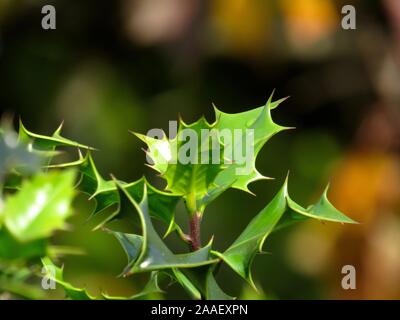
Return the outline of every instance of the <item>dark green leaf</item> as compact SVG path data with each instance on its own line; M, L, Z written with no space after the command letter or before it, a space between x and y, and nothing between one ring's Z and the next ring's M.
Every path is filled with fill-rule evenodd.
M234 298L226 294L219 286L214 276L215 264L210 266L202 266L197 268L181 270L175 270L175 275L177 279L180 283L189 293L196 294L194 297L198 299L202 298L208 300L233 300Z
M95 297L89 294L86 289L82 288L78 288L67 282L63 278L63 269L57 266L47 257L42 258L42 264L46 269L47 273L47 277L62 286L68 298L75 300L130 300L141 299L149 294L158 293L162 292L158 285L158 273L153 271L148 282L145 286L143 290L137 294L129 297L111 296L107 294L103 293L100 298Z
M153 226L149 213L147 191L146 185L144 185L143 198L140 203L136 202L123 185L116 181L121 198L125 198L132 206L131 210L132 216L135 208L139 216L141 223L143 235L143 240L139 257L129 269L129 274L153 270L176 268L191 268L203 265L215 263L217 260L211 260L209 256L211 246L211 242L205 247L195 252L184 254L176 254L172 253L159 236ZM137 238L133 237L134 245L136 245ZM131 248L131 247L124 249L128 252ZM129 241L129 237L125 239ZM123 245L127 245L124 241Z

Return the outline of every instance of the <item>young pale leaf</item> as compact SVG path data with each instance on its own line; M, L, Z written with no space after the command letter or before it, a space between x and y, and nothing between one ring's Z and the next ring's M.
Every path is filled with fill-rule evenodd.
M148 149L147 153L153 162L152 168L159 172L162 177L167 181L167 185L166 189L175 194L185 196L189 195L196 200L204 197L217 176L224 168L222 156L222 146L215 131L212 131L214 125L207 122L205 118L201 118L196 122L190 125L185 124L181 119L178 132L175 138L169 140L165 137L162 139L156 139L138 134L135 134L148 145ZM202 163L205 159L209 159L206 163Z
M147 190L146 184L144 185L143 198L139 203L133 198L123 185L116 181L121 198L127 199L131 205L132 209L136 209L141 222L143 236L140 254L132 266L127 270L127 274L156 270L174 268L191 268L203 265L212 264L218 261L210 259L211 242L205 247L195 252L184 254L174 254L165 244L159 236L153 226L149 213ZM137 245L137 237L125 237L126 242L120 242L124 245L129 245L125 249L127 252ZM134 244L129 244L129 240L133 240Z
M265 144L273 135L289 128L278 125L272 120L271 114L271 110L277 107L284 99L273 102L271 95L265 106L239 113L233 114L225 113L214 107L216 120L215 128L221 132L226 129L235 134L233 141L232 164L217 176L215 183L218 186L230 186L250 193L248 186L251 182L263 179L269 179L258 172L255 166L256 158L261 149ZM249 145L250 141L254 141L254 145ZM242 157L246 158L245 164Z
M71 212L71 204L74 194L74 187L75 174L72 170L62 172L53 172L46 174L40 174L34 177L31 181L27 181L23 183L20 191L7 197L4 207L3 216L4 224L13 236L21 242L26 242L50 236L56 230L64 227L66 218L70 216Z
M280 126L273 122L271 115L271 110L277 107L284 99L272 102L272 95L265 106L241 113L233 114L224 113L215 108L216 121L210 124L203 118L190 125L185 124L181 119L177 136L171 140L166 137L159 139L135 134L148 145L147 154L153 162L151 167L160 173L161 177L167 181L167 190L185 197L188 208L191 213L198 211L202 212L207 204L227 189L231 187L249 192L248 185L254 181L267 178L259 173L255 167L256 158L263 145L275 134L288 128ZM185 139L189 137L191 144ZM208 129L208 135L203 132ZM189 160L187 153L191 154Z
M52 262L49 257L42 258L42 263L47 272L47 277L62 286L68 298L74 300L132 300L141 299L144 297L154 293L161 293L162 291L158 285L158 273L153 271L148 282L145 286L143 290L137 294L129 297L111 296L102 292L101 297L95 297L89 294L87 290L83 288L79 288L74 286L68 282L64 281L63 276L63 268L58 267Z
M293 201L289 196L287 190L287 178L284 185L269 204L253 219L242 233L232 245L223 253L212 251L226 263L236 272L245 279L256 289L251 276L251 264L256 254L262 251L263 244L270 233L284 225L309 218L314 218L320 220L344 223L357 223L336 209L327 199L327 188L318 203L305 209Z

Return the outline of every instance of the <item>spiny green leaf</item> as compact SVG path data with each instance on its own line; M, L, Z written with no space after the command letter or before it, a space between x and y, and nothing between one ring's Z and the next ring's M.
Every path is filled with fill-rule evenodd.
M105 180L98 171L90 152L88 152L84 158L79 152L79 159L70 163L48 166L51 168L57 168L76 167L80 169L81 177L78 186L79 190L89 195L91 200L95 200L95 208L91 215L93 216L114 205L119 205L119 197L116 185L113 180ZM143 177L136 181L129 183L121 181L120 182L135 200L139 202L143 196L143 190L145 183L148 189L149 207L151 216L164 222L169 226L167 234L175 230L177 226L174 221L174 211L176 206L180 199L180 196L161 191L154 187ZM108 222L116 218L122 218L123 214L121 208L118 209L98 225L96 229L102 227Z
M123 185L116 181L121 199L126 198L132 206L132 211L136 210L140 218L142 229L142 242L140 254L132 266L128 266L130 270L126 270L128 274L147 271L174 268L191 268L203 265L215 263L217 261L210 259L209 255L211 246L211 242L205 247L195 252L184 254L176 254L172 253L159 236L153 226L149 213L147 191L146 185L144 185L143 198L140 203L133 199L133 198ZM126 246L131 238L134 242L132 247L137 245L137 237L126 237L127 242L121 243ZM131 247L125 249L127 252L131 250Z
M241 276L245 279L255 288L255 286L251 276L251 265L255 255L261 251L264 242L266 238L272 231L284 213L286 208L287 181L270 203L255 217L252 220L241 234L227 250L224 253L214 252L219 257Z
M351 224L358 223L346 216L334 207L327 198L327 194L329 187L328 185L324 191L321 197L317 203L310 206L306 209L294 202L288 195L287 200L289 208L293 210L296 213L303 216L321 220L334 222L345 223L353 223Z
M190 297L194 299L199 300L203 297L201 293L185 274L185 273L178 269L174 268L171 275L184 289L190 296Z
M277 107L284 99L272 102L272 94L265 106L239 113L233 114L224 113L215 107L216 124L215 127L219 130L228 130L240 133L238 140L235 136L233 149L239 149L239 153L233 151L232 164L216 177L215 184L219 186L224 186L229 185L234 188L249 192L248 185L252 182L262 179L269 179L259 173L255 166L256 158L261 149L272 136L279 132L290 128L277 125L272 119L271 114L271 110ZM243 155L249 156L249 148L253 148L253 156L247 164L252 167L246 169L246 164L242 164L239 158ZM254 145L249 145L248 141L254 140Z
M46 275L47 279L54 281L58 284L62 286L68 298L75 300L95 300L96 298L88 293L86 289L82 288L78 288L67 282L63 278L63 267L60 268L53 263L50 258L46 257L41 259L44 268L46 271Z
M102 293L100 297L94 297L93 295L89 294L87 290L83 288L79 288L74 286L68 282L64 281L63 276L63 269L55 265L47 256L41 259L43 265L46 270L48 279L52 280L62 286L68 298L75 300L132 300L141 299L144 297L154 293L160 293L163 291L159 288L158 281L158 273L156 272L151 273L150 279L142 291L137 294L133 295L129 297L115 296L111 296L107 294Z
M107 294L103 293L102 297L107 300L139 300L146 299L149 295L159 293L163 293L163 291L159 286L159 281L160 273L156 271L154 271L150 273L150 278L147 283L142 290L138 293L134 295L128 297L116 296L111 296Z
M128 272L137 259L140 253L142 246L143 241L143 237L139 235L113 231L108 229L105 230L112 235L118 240L125 252L127 257L128 263L124 270L123 274L124 273Z
M27 143L32 142L33 149L43 150L47 151L50 150L54 150L56 147L61 146L73 147L90 150L94 150L94 148L84 145L72 140L65 138L61 136L61 132L63 124L60 125L51 136L42 135L34 133L26 129L21 120L20 119L19 134L19 140Z
M202 118L189 126L180 120L179 129L176 138L169 139L165 136L161 139L135 134L148 145L147 154L154 163L150 166L160 173L161 177L167 181L167 190L185 197L188 209L192 214L195 210L202 212L207 204L213 200L230 187L239 189L249 192L248 185L254 181L267 178L259 173L255 167L256 158L263 145L275 134L288 128L280 126L273 122L271 115L271 110L277 107L284 99L272 102L272 95L265 106L241 113L233 114L225 113L215 108L216 121L211 124ZM187 142L182 136L186 129L192 129L195 134L191 140L195 142L195 150L190 153L193 161L184 164L181 157L187 150ZM202 155L208 155L207 159L211 159L214 151L220 161L217 163L210 161L206 164L201 164ZM209 129L209 139L204 139L202 132Z
M3 216L5 226L15 238L22 242L26 242L50 236L56 230L64 227L66 218L70 216L71 212L71 204L74 194L73 186L76 174L72 171L65 171L63 172L53 172L46 174L39 174L30 181L24 182L20 191L7 197L4 205Z
M119 241L125 252L128 260L128 264L125 268L124 273L128 272L130 270L140 254L141 248L143 241L143 237L139 235L112 231L113 230L105 230L114 236ZM183 273L178 269L174 268L164 271L171 277L177 280L181 284L184 289L188 291L191 296L196 299L201 299L201 293L197 289Z
M175 208L181 197L176 195L158 190L148 183L146 179L143 177L135 182L129 183L119 182L135 201L140 202L143 197L144 186L146 186L148 198L149 212L150 216L159 220L167 224L169 226L165 236L178 228L174 220L174 214ZM97 203L104 207L119 203L120 206L112 215L107 218L106 222L116 218L121 218L125 216L123 208L121 208L120 200L115 183L113 189L106 192L98 193L94 198L96 199Z
M256 289L251 276L251 264L256 254L262 252L262 248L265 241L268 236L275 228L279 228L280 224L287 224L293 221L297 221L308 218L313 218L321 220L345 223L357 223L349 218L333 207L327 198L327 188L318 203L305 209L293 201L289 196L287 190L287 178L284 185L269 204L255 217L251 221L246 228L230 247L223 253L212 251L226 263L236 272L245 279Z
M208 123L204 117L189 126L180 120L178 133L175 138L168 140L164 135L164 139L156 139L138 134L135 134L148 145L148 149L147 153L154 163L151 167L160 173L160 174L167 182L166 190L168 190L175 194L185 196L189 195L197 200L203 198L214 181L216 177L224 168L222 156L222 146L215 131L210 130L215 126ZM217 159L215 164L211 161L215 151ZM202 159L209 159L209 162L202 164ZM185 157L187 163L182 163ZM209 135L204 134L209 131Z
M115 185L112 180L105 180L99 173L95 165L92 156L88 152L84 159L80 155L80 159L77 164L81 173L81 178L78 187L81 191L89 195L91 199L96 199L96 206L93 213L94 214L98 213L110 206L114 203L117 196L116 191Z

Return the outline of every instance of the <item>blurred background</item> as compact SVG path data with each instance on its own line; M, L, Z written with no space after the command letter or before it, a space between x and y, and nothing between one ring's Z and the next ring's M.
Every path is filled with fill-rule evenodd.
M168 120L177 120L179 113L186 122L194 121L204 113L211 122L213 118L212 102L225 112L232 113L263 105L274 88L276 98L291 97L272 113L277 123L298 128L273 137L260 153L257 163L260 172L277 179L253 183L251 187L257 197L234 190L228 191L207 209L203 222L203 242L214 234L216 249L224 250L279 189L288 170L290 174L289 192L294 199L305 206L317 200L327 182L331 183L329 197L338 208L362 224L350 225L322 224L316 221L305 222L272 235L264 246L269 254L256 257L253 278L263 292L259 296L228 268L222 268L217 279L226 292L239 298L288 299L400 299L400 0L212 0L158 0L80 1L0 0L0 114L12 114L17 121L20 116L29 130L49 134L64 120L64 135L100 149L93 155L104 177L112 173L120 179L131 181L140 178L143 172L158 187L164 186L145 165L144 145L127 130L145 133L152 128L168 128ZM144 278L137 276L127 279L117 278L125 263L125 255L116 240L102 232L91 232L93 222L86 222L92 205L82 195L76 203L77 213L71 221L71 231L58 234L56 242L81 247L87 254L64 258L66 278L75 284L85 285L94 295L102 290L112 294L132 294L143 284ZM55 5L57 15L57 30L43 30L41 8L47 4ZM357 290L343 290L341 268L347 264L356 266ZM341 8L347 4L355 5L357 30L343 30ZM173 299L188 297L174 284L165 297ZM177 251L185 250L172 235L167 243ZM186 223L182 207L177 212L179 222Z

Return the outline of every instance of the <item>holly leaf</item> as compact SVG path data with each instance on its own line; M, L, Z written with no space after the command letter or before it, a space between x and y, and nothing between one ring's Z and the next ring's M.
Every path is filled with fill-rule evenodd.
M72 140L66 138L61 135L62 127L63 127L63 123L57 128L51 136L42 135L34 133L25 128L25 127L20 119L19 128L19 140L28 143L32 143L32 146L34 149L47 151L51 150L55 150L55 148L59 146L74 147L89 150L95 150L92 147L84 145Z
M124 269L123 274L127 273L132 267L132 266L136 261L140 254L143 242L143 238L141 235L131 234L120 232L112 231L114 230L105 229L105 231L114 236L118 240L126 254L128 262L127 266Z
M158 273L156 272L151 273L150 279L141 292L138 293L129 297L115 296L111 296L103 292L100 297L96 297L88 293L88 291L84 288L79 288L65 281L63 277L63 267L60 268L53 263L49 257L43 257L42 260L43 267L45 268L46 274L47 279L54 281L58 284L62 286L65 292L67 297L73 300L132 300L141 299L151 294L156 293L160 293L163 291L159 288L158 281Z
M92 217L112 206L116 205L120 206L117 188L113 180L105 180L97 169L90 151L84 157L80 151L78 160L68 163L51 165L47 168L60 168L77 167L81 175L77 188L82 192L90 196L89 199L95 201L95 206L91 216ZM131 195L138 202L142 199L144 184L146 184L148 191L149 205L150 215L158 220L162 221L168 225L168 229L165 236L178 228L174 220L174 210L181 197L170 193L159 190L151 185L144 176L138 180L130 183L119 181ZM124 214L122 208L117 208L114 212L99 224L95 229L102 227L107 223L118 218L123 218Z
M54 264L49 257L45 257L41 259L43 267L45 272L46 270L46 275L45 275L47 279L55 282L63 288L65 292L67 297L73 300L96 300L96 297L92 296L88 292L85 288L79 288L74 286L68 282L64 281L63 274L63 267L59 267Z
M217 300L233 300L234 298L226 294L219 286L214 276L214 270L217 265L211 265L209 266L202 266L197 268L181 270L174 269L174 276L186 291L190 294L196 299Z
M165 135L160 139L153 138L139 134L135 134L148 145L147 154L152 162L151 167L157 171L167 182L167 190L185 197L188 209L191 213L195 211L203 212L206 205L230 187L239 189L249 192L248 185L254 181L267 178L260 174L255 167L256 157L263 146L274 134L289 128L278 125L272 120L271 110L277 107L284 99L272 102L272 94L265 106L244 112L233 114L225 113L215 108L216 121L211 124L202 118L189 126L180 120L178 133L174 139L168 139ZM190 150L190 161L186 155ZM189 136L189 142L184 139ZM188 129L193 131L188 133ZM193 148L188 147L190 144ZM200 161L204 158L204 162Z
M156 270L175 268L190 268L215 263L217 259L210 259L211 242L203 248L194 252L183 254L174 254L164 243L154 228L149 213L147 190L146 184L144 185L143 198L140 203L134 200L128 191L118 181L114 181L117 185L119 192L121 198L125 198L131 205L131 209L136 209L140 219L142 230L142 242L139 256L135 260L133 264L127 266L124 272L127 276L134 273ZM139 238L131 235L124 238L126 241L121 242L126 252L132 252L133 248L137 248L138 244Z
M220 288L217 283L212 272L213 268L207 265L206 266L192 269L181 269L173 268L167 273L172 277L177 280L184 289L195 299L199 300L203 297L214 300L231 300L232 298L225 294ZM128 260L128 264L124 271L124 273L128 272L136 261L139 256L143 240L142 236L134 234L129 234L107 230L111 234L116 237L124 249Z
M152 271L150 275L150 278L144 287L140 292L129 297L115 296L111 296L107 294L103 293L102 297L107 300L140 300L145 299L150 295L158 293L162 293L164 292L159 286L159 281L160 273L156 271Z
M71 204L74 194L74 187L75 174L72 170L62 172L53 172L46 174L39 174L32 179L23 183L20 191L7 197L5 201L2 217L4 224L13 236L20 242L28 242L34 240L49 237L56 229L61 229L65 227L65 220L71 215Z
M256 169L255 164L257 156L260 151L267 141L274 135L282 131L290 128L281 126L272 121L271 110L275 108L287 98L272 102L272 94L264 106L240 113L232 114L225 113L214 107L216 120L215 128L222 132L222 130L228 130L236 135L232 141L233 146L225 145L225 150L233 150L230 155L225 155L225 158L232 158L232 164L217 176L215 183L218 186L227 186L249 192L248 185L252 182L263 179L270 179L264 176Z
M294 201L287 195L287 201L288 207L296 214L291 216L291 218L296 220L298 216L302 216L315 219L334 222L356 224L357 222L345 215L335 208L327 198L327 194L329 189L329 184L325 189L322 195L319 200L316 204L311 205L306 209L301 206Z
M213 252L219 257L236 272L247 281L255 288L255 287L251 274L251 265L257 253L262 252L262 248L265 240L280 220L286 209L287 184L286 182L270 203L256 216L252 220L238 238L234 242L224 253Z
M293 201L288 195L287 186L288 179L286 179L284 184L280 190L269 204L256 216L251 221L242 233L224 253L213 251L214 254L220 258L252 286L257 290L252 279L251 272L251 265L257 253L261 253L266 238L282 223L287 224L296 221L312 218L326 221L330 221L344 223L357 223L336 209L327 199L327 188L321 198L317 203L305 209Z
M170 270L172 271L170 274L171 278L175 279L190 296L192 298L197 300L201 300L202 296L202 294L192 282L185 274L185 273L178 269L175 268Z
M120 200L117 188L113 180L107 180L102 177L95 164L90 152L88 152L84 158L79 152L79 159L70 163L48 166L52 168L79 167L81 177L78 186L79 190L89 195L91 200L95 201L95 207L90 216L94 216L106 209L114 205L119 205ZM140 179L130 183L119 181L136 201L140 201L143 196L143 190L145 183L148 190L149 205L150 215L155 218L166 223L169 227L166 235L175 230L177 226L174 221L174 211L176 206L180 199L179 196L159 190L151 185L144 176ZM123 217L122 210L119 208L98 225L95 229L98 229L114 219Z
M159 220L167 224L168 228L164 237L165 237L171 232L178 229L179 227L175 222L174 214L176 206L181 197L173 194L161 191L154 187L143 177L137 181L130 183L119 182L135 201L140 202L143 197L143 190L146 185L148 200L148 207L150 216ZM96 200L102 203L119 203L119 197L116 185L114 183L114 189L112 193L104 194L98 194ZM122 212L125 212L119 208L106 220L108 221L120 217Z
M99 173L96 167L90 152L88 152L84 158L80 154L80 158L76 164L77 164L81 174L81 178L78 185L78 189L84 193L88 194L90 198L95 200L96 204L95 208L92 214L92 216L104 210L118 201L118 196L115 184L112 180L105 180Z
M194 123L189 125L180 120L179 125L179 129L176 137L170 140L164 136L163 139L157 139L138 134L134 134L148 145L147 155L151 158L153 163L150 167L156 170L167 182L166 190L171 191L172 193L190 198L193 202L204 197L218 174L224 169L222 147L220 143L216 132L212 129L214 125L208 123L206 119L203 117Z

